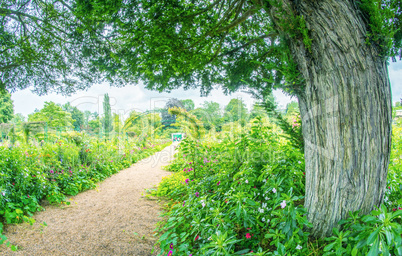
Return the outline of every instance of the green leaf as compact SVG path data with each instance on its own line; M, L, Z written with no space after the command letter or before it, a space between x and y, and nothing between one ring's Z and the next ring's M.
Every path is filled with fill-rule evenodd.
M251 250L249 249L243 249L243 250L235 252L236 255L239 255L247 253Z
M371 210L371 215L376 216L381 214L381 211L377 210L373 210L372 212Z
M355 246L352 250L351 254L352 256L356 256L358 252L357 246Z
M379 250L379 239L376 239L368 254L366 255L369 256L378 256Z
M4 243L7 239L7 237L1 234L0 235L0 245Z
M386 229L385 234L387 240L387 244L390 245L391 245L393 238L393 236L392 231L391 233L388 229L387 231Z
M256 206L256 203L252 200L247 198L246 200L248 204L253 205L251 206Z
M167 232L163 234L159 239L161 241L163 241L167 239L167 238L170 234L170 232Z
M284 245L281 243L279 243L278 246L278 251L280 254L281 255L285 255L286 254L286 250Z
M394 217L401 216L402 218L402 210L399 210L397 211L392 214L392 218L396 218Z
M381 227L378 228L373 232L370 234L367 240L367 245L369 245L373 243L378 237L379 232L381 231Z
M326 251L326 252L331 250L336 244L336 242L332 242L334 243L331 243L324 247L324 251Z
M240 218L241 208L241 207L239 204L236 210L236 215L239 219Z
M22 214L24 212L20 209L16 209L15 212L18 214Z
M333 233L337 236L339 236L339 230L337 228L333 228Z

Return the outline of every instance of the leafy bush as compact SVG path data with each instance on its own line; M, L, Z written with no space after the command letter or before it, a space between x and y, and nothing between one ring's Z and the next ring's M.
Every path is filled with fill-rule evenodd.
M350 214L350 218L341 221L331 237L318 241L309 237L308 229L312 226L306 219L307 211L303 208L305 191L304 162L302 150L294 147L293 143L274 131L271 126L260 119L254 119L245 130L218 134L218 138L211 138L200 141L188 138L181 143L175 160L166 168L174 174L162 180L157 190L150 194L167 199L164 216L165 220L160 223L157 229L161 251L160 255L259 255L402 255L401 228L401 191L401 128L395 126L392 156L385 204L369 215L361 216L358 212Z
M24 221L30 222L35 221L30 217L35 212L41 209L40 201L46 199L51 203L70 203L65 201L67 195L75 195L82 191L94 188L97 182L101 181L122 169L126 168L137 161L148 156L153 153L160 150L167 145L168 141L161 141L156 145L151 141L146 142L144 147L139 148L139 142L135 140L128 140L123 142L103 141L88 137L78 143L77 140L60 140L55 143L39 143L31 145L24 144L12 147L0 146L0 220L4 223L20 223ZM1 235L3 224L0 224L0 244L4 242L6 238Z

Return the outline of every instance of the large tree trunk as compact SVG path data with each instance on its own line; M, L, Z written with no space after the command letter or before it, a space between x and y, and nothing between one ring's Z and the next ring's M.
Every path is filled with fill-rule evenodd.
M378 46L366 44L367 25L354 1L322 0L319 1L298 1L297 11L304 16L312 42L311 51L307 50L300 39L291 39L291 49L305 82L305 87L298 97L301 114L305 147L306 187L305 207L308 211L308 220L313 223L312 233L316 238L329 235L340 219L348 218L349 211L360 210L365 215L382 202L385 189L390 151L391 125L391 94L386 60L380 57ZM288 3L295 11L294 1L282 1Z

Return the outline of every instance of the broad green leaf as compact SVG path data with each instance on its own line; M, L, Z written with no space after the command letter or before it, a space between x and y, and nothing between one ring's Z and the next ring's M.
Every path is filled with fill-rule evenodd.
M379 232L380 232L382 227L377 228L374 232L373 232L370 234L367 240L367 245L369 245L373 243L378 237Z
M376 239L369 252L367 255L368 256L378 256L379 250L379 239Z
M332 242L334 243L331 243L324 247L324 251L326 251L326 252L331 250L336 244L336 242Z

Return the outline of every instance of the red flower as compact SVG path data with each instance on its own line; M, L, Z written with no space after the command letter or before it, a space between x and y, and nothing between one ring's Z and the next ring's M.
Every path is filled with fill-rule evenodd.
M195 239L196 242L199 238L199 235L197 235Z
M16 183L12 183L13 187L15 184Z
M251 237L250 233L246 233L246 239L250 239Z

